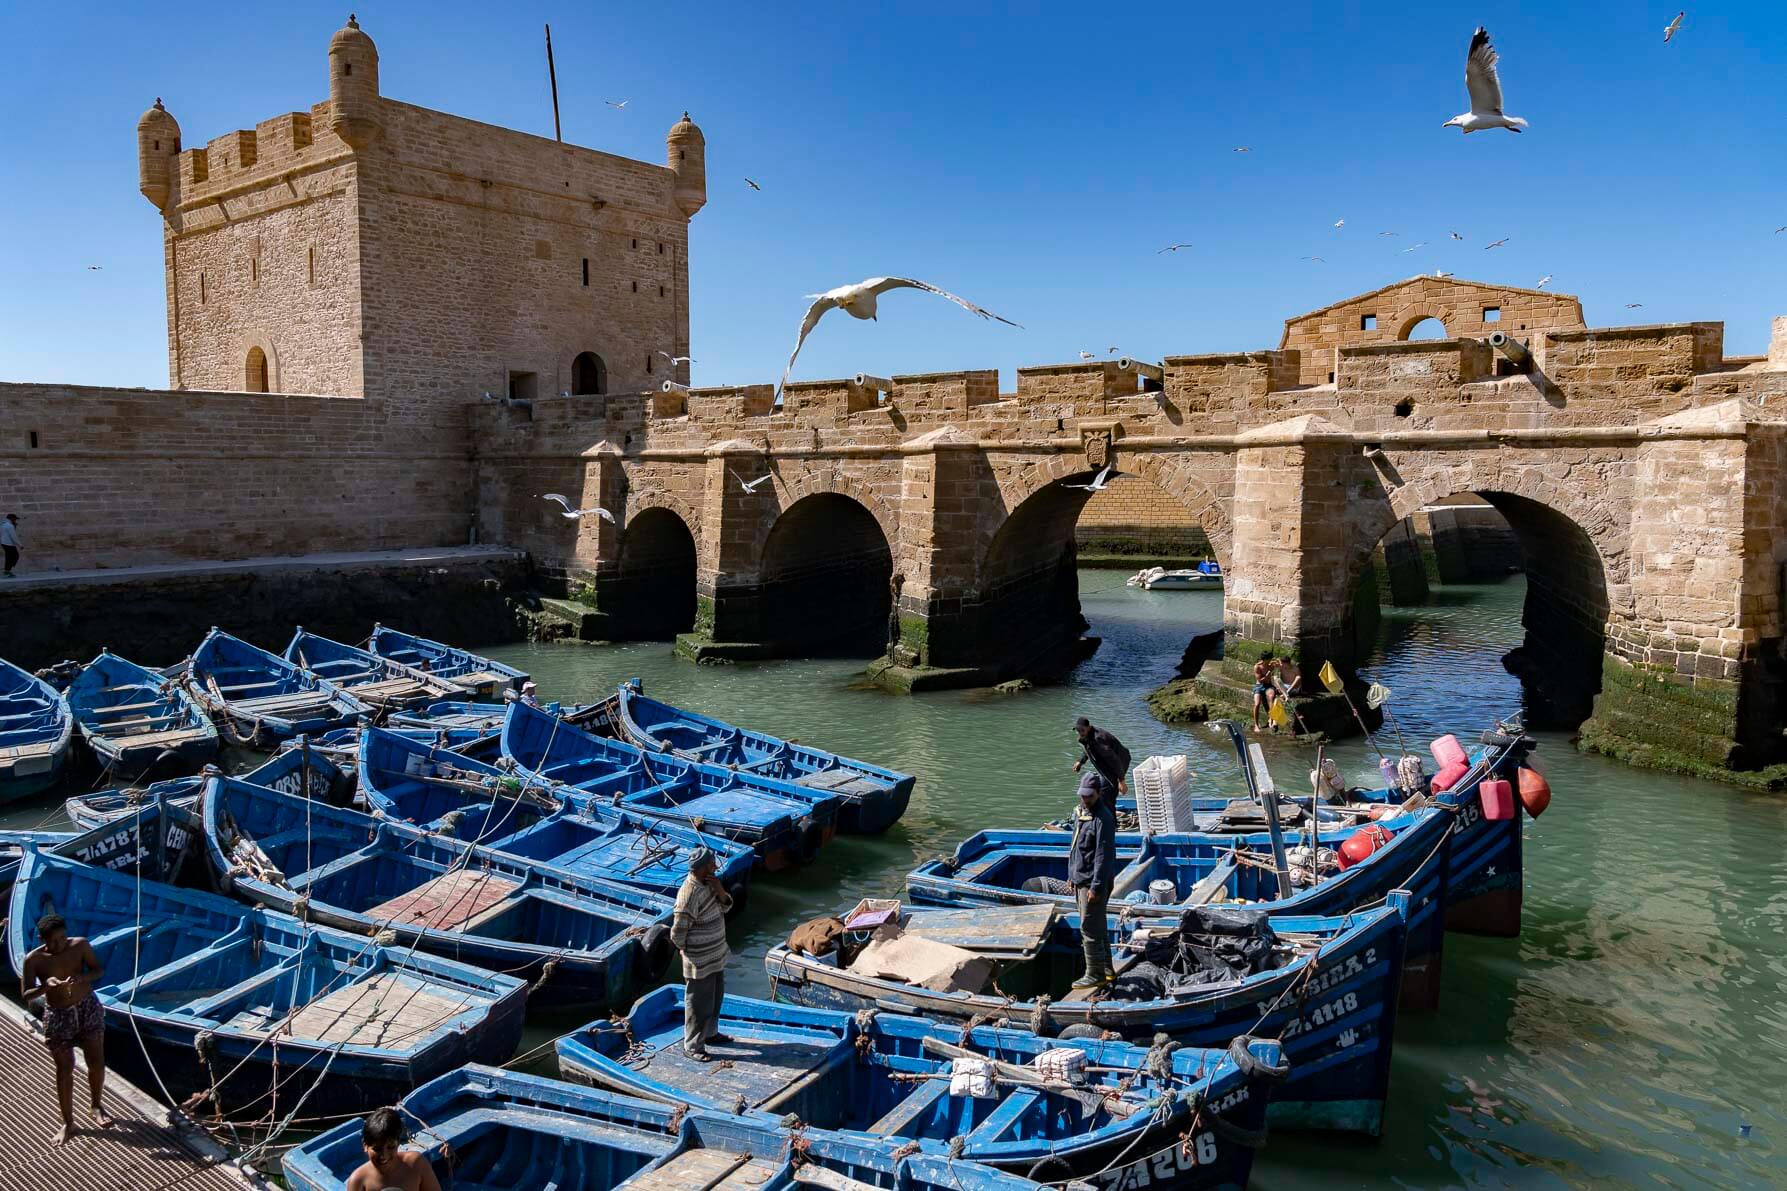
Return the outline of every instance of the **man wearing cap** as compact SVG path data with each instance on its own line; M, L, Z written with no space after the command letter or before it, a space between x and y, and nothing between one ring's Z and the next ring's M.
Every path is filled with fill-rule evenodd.
M1097 768L1082 775L1078 792L1080 804L1074 817L1074 834L1069 856L1068 881L1080 915L1085 974L1073 983L1076 988L1099 988L1114 978L1106 914L1116 869L1114 790Z
M717 1029L724 995L724 972L729 955L724 918L733 901L718 878L716 857L709 848L698 847L689 858L688 875L677 893L670 938L682 955L682 970L685 981L685 1024L683 1048L688 1057L699 1062L709 1062L708 1044L728 1045L732 1040Z

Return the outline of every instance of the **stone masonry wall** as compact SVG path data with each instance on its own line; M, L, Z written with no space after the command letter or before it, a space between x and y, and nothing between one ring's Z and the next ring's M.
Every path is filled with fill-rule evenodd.
M1416 277L1286 321L1280 348L1301 353L1300 382L1307 385L1334 384L1338 348L1405 341L1418 322L1435 317L1444 325L1447 338L1484 337L1497 329L1522 339L1538 331L1584 327L1580 302L1572 296L1516 287L1494 286L1448 278Z
M1140 476L1116 476L1105 490L1090 496L1076 523L1076 541L1081 551L1191 557L1208 550L1208 540L1193 513Z
M54 385L0 384L0 512L19 511L25 552L20 566L29 571L128 566L175 561L463 544L473 523L462 410L441 409L431 424L390 435L384 406L366 400L235 393L175 393Z

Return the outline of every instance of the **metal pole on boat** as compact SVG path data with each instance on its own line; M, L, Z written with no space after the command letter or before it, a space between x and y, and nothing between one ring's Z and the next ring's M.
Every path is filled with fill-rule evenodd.
M1282 828L1277 813L1278 795L1259 745L1247 741L1238 724L1231 720L1216 721L1227 731L1240 759L1242 771L1252 797L1261 804L1267 819L1280 897L1288 898L1292 893Z
M1292 894L1287 855L1278 812L1278 793L1265 762L1261 746L1255 742L1248 745L1250 768L1257 768L1257 788L1266 817L1270 834L1276 878L1280 897L1288 899Z

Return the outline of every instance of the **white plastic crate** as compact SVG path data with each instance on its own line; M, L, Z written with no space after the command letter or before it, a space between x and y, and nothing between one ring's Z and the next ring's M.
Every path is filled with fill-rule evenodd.
M1130 783L1137 800L1139 829L1145 834L1160 834L1194 830L1194 824L1189 777L1189 758L1185 755L1148 757L1133 769Z

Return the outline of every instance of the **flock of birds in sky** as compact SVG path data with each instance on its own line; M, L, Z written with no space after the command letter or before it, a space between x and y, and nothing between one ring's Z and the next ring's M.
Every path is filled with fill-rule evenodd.
M1020 325L955 294L919 280L899 277L876 277L814 295L799 327L796 343L775 393L778 402L807 338L827 313L838 309L859 320L878 321L878 298L894 289L915 289L949 300L981 318L1016 327ZM1442 128L1458 127L1462 133L1499 129L1518 134L1528 127L1527 119L1506 114L1497 66L1498 56L1485 27L1477 27L1467 47L1465 78L1469 109L1445 121ZM616 521L610 510L594 507L579 509L565 495L548 493L543 498L559 505L565 518L580 519L591 514L612 524ZM1096 493L1107 486L1113 471L1108 465L1086 484L1064 486ZM745 493L753 493L772 478L769 474L750 480L729 469ZM1668 44L1681 29L1686 16L1684 9L1663 30L1663 41ZM1157 250L1156 255L1174 254L1195 247L1191 242L1175 242ZM689 357L657 352L673 365L693 362ZM1503 236L1483 246L1484 252L1501 248L1511 239ZM1398 251L1403 255L1428 247L1424 240ZM1548 273L1531 288L1543 289L1555 279ZM624 110L629 100L606 100L610 107ZM744 181L755 193L763 190L758 182L746 176ZM1451 241L1463 242L1467 237L1455 230L1447 232ZM1082 350L1078 354L1083 362L1100 358L1094 353ZM1325 263L1322 256L1310 255L1299 258L1316 264ZM667 380L666 389L686 390L687 386ZM1234 146L1233 153L1251 153L1252 146ZM1344 216L1332 224L1337 231L1347 225ZM1436 269L1434 276L1446 279L1453 273ZM1379 237L1397 237L1397 231L1379 231ZM1641 309L1641 302L1629 302L1625 309ZM1117 355L1116 345L1108 347L1105 355ZM1775 234L1787 233L1786 225L1775 229Z

